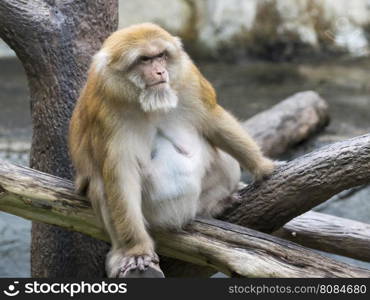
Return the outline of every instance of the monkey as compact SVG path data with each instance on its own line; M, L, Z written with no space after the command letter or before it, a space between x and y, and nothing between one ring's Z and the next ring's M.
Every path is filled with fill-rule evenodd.
M86 82L76 103L71 119L69 131L69 146L72 162L76 172L75 183L77 193L85 193L111 241L111 248L106 258L106 272L109 277L145 276L146 272L152 270L151 277L163 277L151 232L153 230L179 230L197 216L214 217L222 212L225 200L236 191L241 175L241 167L250 172L257 181L270 175L275 167L275 162L264 156L258 145L241 126L234 116L218 104L213 86L202 74L185 51L180 39L154 23L145 23L130 26L112 33L104 42L100 50L93 56Z

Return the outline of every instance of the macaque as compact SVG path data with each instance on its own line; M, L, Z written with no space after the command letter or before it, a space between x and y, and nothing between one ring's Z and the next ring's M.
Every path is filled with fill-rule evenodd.
M179 39L155 24L146 23L131 26L113 33L104 43L101 49L93 58L86 82L76 105L70 124L69 140L71 156L76 172L75 186L78 192L86 194L109 236L112 246L106 258L106 269L108 277L153 276L163 277L150 230L178 230L198 215L211 217L221 213L228 198L236 191L240 178L240 166L248 171L258 180L272 173L275 165L273 161L263 156L259 148L234 117L217 104L215 91L185 52Z

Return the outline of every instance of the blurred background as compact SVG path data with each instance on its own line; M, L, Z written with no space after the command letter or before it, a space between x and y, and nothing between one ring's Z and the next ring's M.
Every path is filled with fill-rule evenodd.
M330 104L331 123L324 131L291 151L285 159L300 155L328 143L367 133L370 129L370 0L169 0L146 0L134 1L120 0L120 27L148 21L160 24L172 33L181 37L185 47L205 75L214 85L218 93L219 102L241 119L246 119L299 91L315 90ZM22 66L13 52L0 39L0 158L19 164L28 165L30 144L32 133L27 82ZM29 247L31 222L0 212L0 277L30 277ZM370 223L370 187L364 186L341 193L320 206L316 210L365 222ZM345 259L350 262L370 269L370 264Z

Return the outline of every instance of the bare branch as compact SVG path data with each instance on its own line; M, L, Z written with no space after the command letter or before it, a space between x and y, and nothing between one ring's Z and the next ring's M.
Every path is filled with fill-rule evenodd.
M281 166L276 171L271 177L259 183L253 184L241 191L242 202L225 213L220 219L228 222L252 228L265 232L272 232L281 227L295 217L307 211L338 193L346 189L368 183L370 182L370 134L362 136L329 145L318 150L293 160Z
M321 213L310 211L294 219L273 234L275 235L294 242L307 247L317 249L331 253L342 255L365 261L370 261L370 224L360 222Z
M328 108L326 101L321 98L316 92L310 91L297 93L269 109L262 112L252 117L244 123L244 127L247 129L262 148L265 154L272 157L276 157L286 152L290 147L299 143L306 139L310 135L326 125L329 121Z

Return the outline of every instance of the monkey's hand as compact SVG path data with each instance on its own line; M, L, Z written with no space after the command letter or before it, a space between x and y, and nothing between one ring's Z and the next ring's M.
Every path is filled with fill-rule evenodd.
M117 275L118 278L158 278L165 277L159 266L159 259L157 254L154 253L150 255L136 255L138 256L130 255L124 256L121 261L121 265L119 271Z
M263 158L263 159L253 173L254 179L256 181L260 181L268 177L278 168L287 163L284 161L273 161L267 158Z

